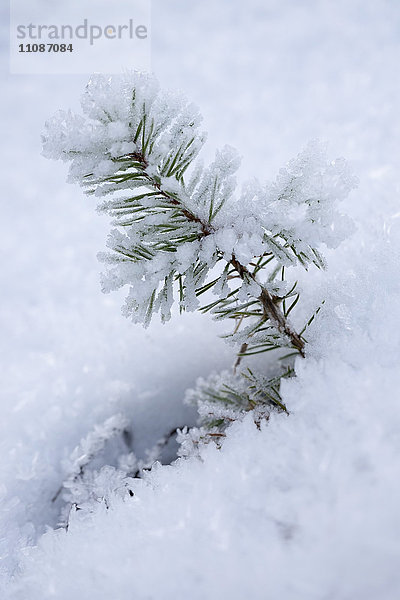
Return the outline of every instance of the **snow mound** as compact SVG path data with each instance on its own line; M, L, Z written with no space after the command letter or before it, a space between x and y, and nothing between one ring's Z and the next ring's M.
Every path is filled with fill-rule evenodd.
M259 432L250 417L232 426L221 451L211 445L204 448L201 459L181 459L171 466L156 465L144 480L130 482L134 495L121 496L119 488L106 503L100 499L89 510L71 513L69 530L50 530L42 537L37 548L27 550L23 575L10 596L14 599L46 600L51 598L89 600L171 598L279 598L298 600L329 598L337 600L394 600L400 585L398 565L400 530L398 471L400 467L400 412L398 408L399 370L393 368L400 361L400 333L392 325L400 321L400 281L391 276L400 260L400 248L386 240L376 243L366 256L355 238L345 252L352 251L356 273L369 257L370 268L356 278L351 268L323 285L327 300L311 333L308 358L297 362L297 378L283 382L283 397L291 415L274 414Z

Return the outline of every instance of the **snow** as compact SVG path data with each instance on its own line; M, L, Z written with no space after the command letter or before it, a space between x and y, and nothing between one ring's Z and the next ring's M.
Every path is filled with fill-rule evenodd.
M308 332L307 359L296 361L297 378L283 382L283 398L291 415L273 414L259 432L249 417L232 427L220 451L211 443L202 450L202 461L195 457L153 469L143 481L135 480L133 498L122 486L117 463L86 483L92 497L88 510L71 512L68 531L57 527L61 508L50 501L68 475L67 460L88 435L113 415L121 414L133 424L135 452L140 458L171 428L194 424L195 416L181 401L198 376L231 367L233 350L216 337L217 324L204 315L177 315L165 326L155 324L145 331L120 316L121 294L101 295L96 254L104 245L109 223L95 214L95 203L65 182L65 165L49 162L40 157L43 122L60 107L78 110L77 101L86 78L6 76L5 51L2 55L4 143L1 254L1 354L0 553L2 560L2 597L15 600L141 598L248 598L397 600L400 587L399 438L400 283L397 275L400 256L398 79L400 8L395 0L334 1L256 0L195 3L188 12L182 0L153 1L154 69L163 86L180 89L202 109L209 138L205 151L209 160L226 143L240 150L243 178L273 179L280 167L314 138L329 140L328 156L346 156L360 182L342 208L355 221L356 232L337 249L325 251L329 270L297 273L303 301L299 323L326 300ZM116 492L107 490L107 504L93 500L108 480Z
M312 355L297 364L298 378L284 383L290 417L273 414L260 433L250 418L233 426L220 452L210 445L202 453L202 459L181 460L176 466L155 468L144 481L134 481L132 500L115 497L108 513L101 502L90 516L75 515L67 535L61 531L47 533L25 560L26 570L19 597L42 598L67 598L76 593L80 599L102 598L244 597L324 598L396 598L399 583L398 568L400 521L398 513L399 415L394 387L400 383L394 364L382 350L398 351L399 335L388 344L388 335L375 336L374 330L389 302L394 309L393 319L399 319L400 283L392 281L383 306L378 301L383 282L399 260L399 246L387 265L354 283L348 275L341 282L351 287L340 312L352 315L346 327L327 344L324 331L338 329L336 312L326 310L313 334ZM352 312L355 294L364 295L369 283L368 296L356 315ZM377 346L374 352L364 343L371 336ZM364 264L365 255L355 257L356 268ZM111 551L104 542L112 541Z

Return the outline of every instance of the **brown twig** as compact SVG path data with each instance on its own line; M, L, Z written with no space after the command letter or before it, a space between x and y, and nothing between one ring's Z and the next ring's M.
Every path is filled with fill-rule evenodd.
M293 346L298 350L300 354L304 357L304 342L300 336L291 326L286 318L266 288L261 286L261 292L259 299L263 307L265 317L271 320L279 331L289 337ZM232 255L231 263L242 279L242 280L251 279L260 285L255 276Z

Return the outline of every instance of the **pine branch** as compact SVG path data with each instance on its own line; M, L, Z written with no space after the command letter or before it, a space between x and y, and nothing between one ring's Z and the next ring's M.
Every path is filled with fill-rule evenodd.
M280 332L285 334L290 340L293 347L297 349L300 355L304 357L304 342L299 334L293 329L283 313L266 288L259 283L255 275L239 262L233 254L229 263L235 270L243 281L250 279L259 285L261 289L261 293L258 298L263 308L264 317L272 322ZM139 164L139 168L147 178L149 188L156 191L172 205L178 207L187 220L200 225L202 238L216 232L211 222L202 220L184 207L181 201L164 190L160 182L146 173L148 162L144 154L139 151L127 156Z
M267 347L273 340L262 326L269 322L304 357L304 341L288 321L289 312L297 305L297 299L286 311L286 295L277 289L276 275L282 267L299 264L306 268L311 264L324 269L325 263L316 247L321 241L335 246L344 229L341 217L332 210L332 203L345 195L355 185L343 161L329 163L320 144L312 143L280 172L274 183L262 187L257 181L246 187L238 199L233 195L236 185L234 175L239 163L237 154L227 147L217 153L215 161L206 169L194 163L206 137L198 131L200 117L196 109L184 100L161 92L153 78L143 75L129 74L120 78L94 77L89 83L83 105L84 117L62 112L47 124L47 132L44 138L44 155L71 161L71 178L79 181L88 194L113 197L99 208L109 213L119 229L112 232L108 244L114 253L101 256L111 266L103 288L106 292L130 283L125 313L137 321L148 325L154 313L160 310L162 321L169 319L175 284L179 285L180 311L198 308L197 296L210 289L220 299L204 308L220 319L258 319L257 333L265 332ZM207 281L207 275L221 259L228 263L214 286ZM264 284L260 279L260 275L271 264L277 264ZM228 287L236 275L242 283L235 291ZM258 307L245 301L248 297L257 299ZM120 196L124 190L129 190L129 197ZM190 167L188 182L183 181Z
M161 93L153 77L134 73L118 78L94 77L89 84L82 105L84 116L62 112L48 123L44 143L44 156L71 161L70 178L79 182L87 194L105 198L98 209L112 216L114 227L106 243L112 251L99 256L109 267L103 282L103 290L108 292L129 285L129 291L123 311L136 322L148 326L154 314L159 312L163 323L169 319L174 299L178 297L180 311L198 309L200 296L210 291L217 298L199 309L211 313L216 320L235 321L234 332L224 337L240 347L232 380L228 376L203 390L209 400L223 405L224 409L212 410L213 419L206 435L221 437L218 422L227 423L249 409L267 415L266 406L286 411L279 394L280 379L293 375L293 356L305 356L305 331L317 314L317 310L299 334L288 320L298 306L300 294L286 276L286 267L294 266L326 268L325 260L318 250L321 244L334 248L349 234L352 224L334 208L356 184L343 159L328 160L324 146L318 142L312 142L280 171L273 182L262 185L255 179L237 193L235 175L240 161L236 152L227 147L216 153L216 159L206 169L196 160L205 140L205 134L199 132L200 116L196 109L181 97ZM283 356L276 363L271 377L236 374L242 358L287 348L288 371L283 370ZM224 410L233 404L237 408L232 414Z

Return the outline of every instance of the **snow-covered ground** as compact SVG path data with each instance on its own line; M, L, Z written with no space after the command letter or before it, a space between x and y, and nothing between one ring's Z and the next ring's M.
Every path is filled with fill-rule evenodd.
M208 598L311 600L396 600L400 593L400 432L400 190L399 113L400 5L397 0L226 0L216 3L210 0L189 4L181 0L153 0L153 67L163 86L181 89L201 107L209 137L206 154L213 155L215 147L229 142L243 154L242 177L272 178L286 160L296 155L310 138L328 139L330 155L345 155L361 182L343 208L356 222L356 233L335 252L330 252L328 272L311 271L302 277L304 310L311 312L325 298L324 307L310 332L307 359L297 364L297 378L284 383L283 397L291 416L275 415L259 433L250 420L233 426L221 451L209 446L200 462L194 458L154 469L144 481L135 480L135 496L127 501L112 495L109 511L101 503L92 515L73 513L68 532L57 528L59 505L51 501L65 476L63 462L93 427L117 412L131 420L137 454L173 427L193 422L194 414L182 404L183 392L199 376L232 364L231 349L217 338L215 324L202 315L176 316L167 326L153 325L146 332L120 316L121 294L101 295L96 253L103 248L108 225L78 188L65 184L65 166L42 159L40 137L44 121L59 108L77 107L85 77L11 76L7 74L6 31L3 24L2 57L3 182L1 212L1 356L0 549L3 597L18 600L77 600Z

